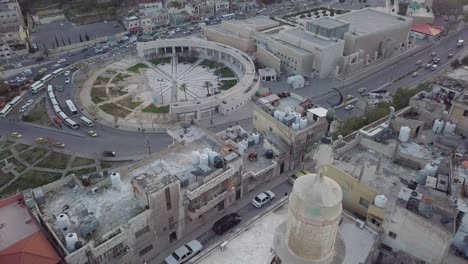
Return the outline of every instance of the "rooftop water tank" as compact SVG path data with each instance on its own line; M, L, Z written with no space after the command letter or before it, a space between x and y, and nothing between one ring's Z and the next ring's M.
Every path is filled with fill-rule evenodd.
M114 188L120 188L122 183L121 180L120 174L117 172L113 172L110 177L112 186Z
M300 124L298 122L294 122L292 125L292 129L295 130L299 130L300 128Z
M278 119L281 123L286 115L287 114L281 111L280 112L278 118Z
M192 151L191 156L191 160L193 165L198 165L200 162L200 152L198 151Z
M260 140L260 134L258 132L254 132L256 133L252 133L254 134L252 135L254 140L254 144L258 144Z
M409 139L410 135L410 131L411 131L409 127L407 126L402 126L400 129L400 131L398 139L402 142L407 142Z
M447 122L444 129L444 134L453 134L456 128L456 124L449 122Z
M57 225L60 230L63 230L64 228L68 228L70 227L70 223L69 218L67 214L60 214L57 218Z
M200 157L200 164L204 165L209 166L209 156L206 154L201 154Z
M78 238L76 233L70 233L65 236L65 238L66 246L69 252L73 252L75 249L75 243L78 242Z
M444 126L444 121L440 120L439 121L438 119L434 121L433 127L432 129L435 134L441 133L442 132L443 124Z
M290 115L291 113L291 108L289 107L285 107L284 112L287 114L285 115Z
M386 204L388 200L384 195L377 195L374 200L374 203L377 207L381 208L385 208L386 206Z
M307 119L305 118L301 118L300 121L300 129L304 129L307 125Z
M247 149L248 145L249 144L245 141L242 141L238 143L238 150L240 154L243 154L246 149Z
M301 118L302 117L300 113L295 112L294 114L296 118L295 121L295 122L299 123Z
M279 110L275 110L274 113L274 115L273 115L275 119L279 119L279 115L280 111Z
M203 150L203 154L206 154L207 155L212 151L211 148L206 148L204 149Z
M438 166L433 163L430 163L426 164L422 171L428 176L435 177L437 174Z
M266 149L265 156L267 159L272 159L273 157L273 150L269 149L267 151Z
M217 155L218 157L218 153L214 151L212 151L208 154L209 160L209 164L213 165L214 164L214 160Z

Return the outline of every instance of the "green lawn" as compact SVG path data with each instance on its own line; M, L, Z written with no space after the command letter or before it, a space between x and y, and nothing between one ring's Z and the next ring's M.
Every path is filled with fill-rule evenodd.
M137 64L132 66L126 69L129 71L135 73L139 73L139 69L147 68L149 67L145 64L143 63L139 63Z
M227 67L223 67L223 68L216 70L215 74L218 75L220 75L220 77L236 77L235 73L229 68Z
M35 166L44 168L61 169L65 169L71 156L69 155L64 154L56 152L52 152L52 153L41 160L41 161Z
M7 194L12 193L19 189L19 190L23 190L31 188L36 188L47 184L57 180L61 178L61 174L57 173L45 172L39 171L29 170L20 177L13 183L2 192L2 194Z
M0 152L0 161L12 155L11 151L7 149L6 149Z
M101 169L107 169L112 167L116 167L116 166L129 162L127 161L100 161L101 163Z
M14 146L14 147L17 152L21 152L30 147L29 145L21 144L21 143Z
M129 96L125 98L119 101L118 100L118 105L119 104L128 108L133 109L134 109L139 106L142 102L143 101L133 101L131 96Z
M20 162L14 158L11 158L7 160L9 161L7 162L15 164L16 167L15 170L20 173L26 169L26 166L24 165Z
M73 161L71 165L71 167L75 167L87 165L95 164L95 160L91 159L82 158L80 157L76 157Z
M111 115L121 117L125 117L129 114L131 113L131 112L121 107L120 107L114 103L109 103L107 104L101 105L100 108L105 112Z
M150 61L153 65L166 64L171 62L171 58L169 57L165 58L159 58L150 60Z
M0 172L0 186L2 186L9 182L10 180L14 178L14 175L10 173L8 173L6 174L1 171Z
M222 85L221 89L223 90L227 90L231 88L235 85L237 84L237 80L223 80L221 81Z
M22 158L27 162L31 164L33 164L45 155L48 151L48 150L39 147L35 147L35 148L27 150L21 153L20 156Z
M107 100L106 88L104 87L92 87L90 96L91 94L92 101L96 104Z
M145 109L144 107L143 112L154 113L169 113L170 109L170 106L168 105L160 106L156 106L153 104L149 104Z
M91 173L96 172L96 168L94 167L90 167L92 168L87 168L76 170L71 171L67 172L67 175L76 174L74 175L79 176Z
M13 142L11 141L0 140L0 150L8 148L9 146L13 144Z
M23 116L22 119L23 121L41 125L45 125L47 126L51 125L51 121L47 115L46 102L45 98L42 98L40 102L30 109L29 108L28 114Z

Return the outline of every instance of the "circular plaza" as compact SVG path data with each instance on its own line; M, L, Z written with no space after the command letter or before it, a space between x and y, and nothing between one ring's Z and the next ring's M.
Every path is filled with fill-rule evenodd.
M150 129L154 130L155 124L160 127L184 120L209 118L215 115L228 115L243 107L248 102L259 86L259 82L252 59L240 51L231 47L220 44L199 39L173 39L167 40L137 43L137 56L127 56L122 59L107 63L91 72L79 93L80 103L95 120L101 120L113 123L115 127Z

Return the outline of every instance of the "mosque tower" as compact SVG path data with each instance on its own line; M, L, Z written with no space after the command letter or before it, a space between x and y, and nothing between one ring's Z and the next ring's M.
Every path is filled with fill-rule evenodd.
M340 221L342 213L342 191L340 186L333 180L327 176L327 165L331 165L333 161L333 153L332 142L329 131L331 123L334 119L334 110L330 109L327 113L328 128L326 134L322 138L314 158L317 164L316 169L317 173L305 175L296 179L289 200L289 208L287 220L279 226L275 233L273 245L276 254L270 264L334 264L342 263L345 253L345 245L338 231Z

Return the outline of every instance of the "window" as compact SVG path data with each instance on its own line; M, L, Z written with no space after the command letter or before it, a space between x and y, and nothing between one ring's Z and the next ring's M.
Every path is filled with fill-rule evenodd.
M380 245L381 250L382 249L390 252L392 251L392 247L389 246L383 243Z
M397 235L397 234L390 231L389 230L388 236L394 239L396 239Z
M468 117L468 110L464 110L463 115L464 117Z
M139 255L142 256L144 255L153 249L153 245L152 244L148 246L144 248L144 249L139 252Z
M174 220L172 216L171 217L170 216L168 220L169 224L169 229L173 229L174 227Z
M169 237L170 241L171 244L177 241L177 235L175 231L171 233Z
M166 200L167 210L171 210L172 207L171 202L171 196L169 187L165 189L165 194Z
M137 238L148 232L149 232L150 229L148 225L143 228L139 230L135 233L135 238Z
M369 201L361 197L359 200L359 204L364 207L367 208L369 207L370 203Z

